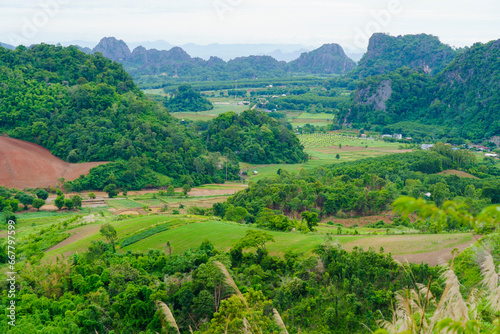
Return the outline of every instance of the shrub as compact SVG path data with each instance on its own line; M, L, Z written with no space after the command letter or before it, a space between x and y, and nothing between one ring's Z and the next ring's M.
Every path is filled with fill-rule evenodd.
M36 196L40 199L45 200L47 200L48 196L49 196L49 194L46 190L42 189L37 189L35 192Z
M70 199L65 199L64 202L64 206L68 208L70 211L74 206L74 204L72 200Z
M71 197L71 201L73 202L73 206L79 208L82 206L82 199L79 195L75 195Z

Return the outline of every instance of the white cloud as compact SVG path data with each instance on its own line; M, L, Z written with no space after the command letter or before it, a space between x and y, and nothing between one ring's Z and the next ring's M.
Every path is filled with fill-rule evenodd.
M340 42L345 45L356 46L361 32L372 32L376 29L396 35L410 33L430 33L438 36L444 41L459 46L499 38L500 3L495 0L477 0L473 2L466 0L421 0L417 1L405 0L314 0L310 1L286 0L125 0L118 1L101 0L2 0L2 19L0 23L0 40L13 33L20 34L28 21L33 23L33 17L49 4L55 2L64 3L56 15L45 24L39 26L36 34L27 39L31 43L43 41L90 40L97 41L104 36L116 36L127 41L156 40L160 39L179 44L191 42L200 44L221 43L298 43L308 45L318 45L329 42ZM375 18L381 11L387 11L390 1L399 1L404 10L399 14L390 16L390 22L382 24Z

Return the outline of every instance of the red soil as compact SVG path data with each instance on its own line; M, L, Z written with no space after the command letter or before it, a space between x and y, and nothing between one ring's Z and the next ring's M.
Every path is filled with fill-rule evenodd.
M96 162L77 164L70 164L54 156L46 149L38 145L21 140L5 137L0 137L0 185L12 188L16 188L20 189L52 186L56 186L59 178L64 178L67 180L72 180L77 179L81 174L86 175L90 169L106 162Z

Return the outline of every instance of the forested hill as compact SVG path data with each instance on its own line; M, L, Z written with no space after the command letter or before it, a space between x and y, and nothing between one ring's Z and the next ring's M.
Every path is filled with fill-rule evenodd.
M196 133L188 131L162 107L149 101L133 82L121 65L106 58L99 54L87 55L74 47L65 48L42 44L31 48L19 47L15 50L0 49L0 132L41 145L57 156L70 162L95 161L117 161L93 170L88 177L74 183L75 190L86 189L101 189L108 184L132 188L188 183L223 182L223 173L218 169L220 154L208 153L203 142ZM229 163L229 177L236 177L238 172L237 164ZM196 174L201 167L205 174Z
M233 112L224 113L210 122L207 130L204 134L207 140L208 150L216 152L222 152L226 155L236 155L240 161L257 164L260 163L298 163L306 161L308 157L303 148L299 140L292 132L290 124L278 121L259 111L248 110L238 115Z
M476 140L487 139L500 134L500 121L498 115L500 108L500 40L484 44L478 43L464 51L444 70L434 77L427 74L422 71L408 68L402 68L388 74L370 77L359 84L353 98L353 105L350 111L346 110L342 116L348 122L361 124L365 123L386 125L404 121L415 121L425 124L434 124L445 125L451 128L448 138L458 137Z
M412 35L408 35L395 37L382 33L375 33L370 39L368 49L364 56L359 62L357 68L350 74L357 77L364 77L376 75L385 74L405 66L416 69L420 69L429 74L437 74L447 66L457 56L457 51L447 45L440 42L438 37L426 34Z
M304 73L340 74L349 72L356 64L346 56L342 48L338 45L326 45L309 53L305 53L296 61L288 63L277 60L270 56L258 56L238 57L227 62L217 57L212 57L206 61L200 58L192 57L179 47L160 51L153 49L148 50L140 45L131 52L125 42L112 37L102 39L93 51L98 52L111 59L122 63L127 71L136 78L146 75L162 75L168 78L179 78L183 80L223 80L283 77L291 74Z

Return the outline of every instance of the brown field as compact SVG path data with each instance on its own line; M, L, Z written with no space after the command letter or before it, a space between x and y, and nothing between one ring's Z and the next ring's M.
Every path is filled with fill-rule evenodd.
M97 162L78 164L70 164L54 156L46 149L38 145L24 141L7 137L0 137L0 185L12 188L16 188L20 189L52 186L56 186L59 178L64 178L67 180L72 180L76 179L81 175L87 174L91 168L95 167L106 162Z
M79 227L72 230L72 235L68 237L68 238L46 250L45 252L47 252L69 245L73 243L89 236L97 233L100 229L101 225L86 225L88 226Z
M465 178L472 178L477 179L479 178L473 175L462 171L454 170L445 170L437 174L446 175L454 175Z
M352 225L357 224L360 228L370 223L375 223L381 220L387 224L392 224L392 218L395 216L390 212L386 212L388 213L383 213L379 215L368 216L353 218L346 218L342 219L338 218L326 218L322 219L321 223L325 223L331 220L334 224L339 223L347 227L354 226Z
M458 235L449 234L445 236L438 234L425 234L423 235L397 235L379 236L375 238L370 238L360 239L343 244L344 248L349 250L355 247L362 247L366 249L372 248L378 251L380 247L383 247L385 253L391 253L395 259L404 262L419 263L423 262L433 266L448 262L452 257L452 250L456 248L461 251L470 246L482 237L481 236L466 234L456 234Z

